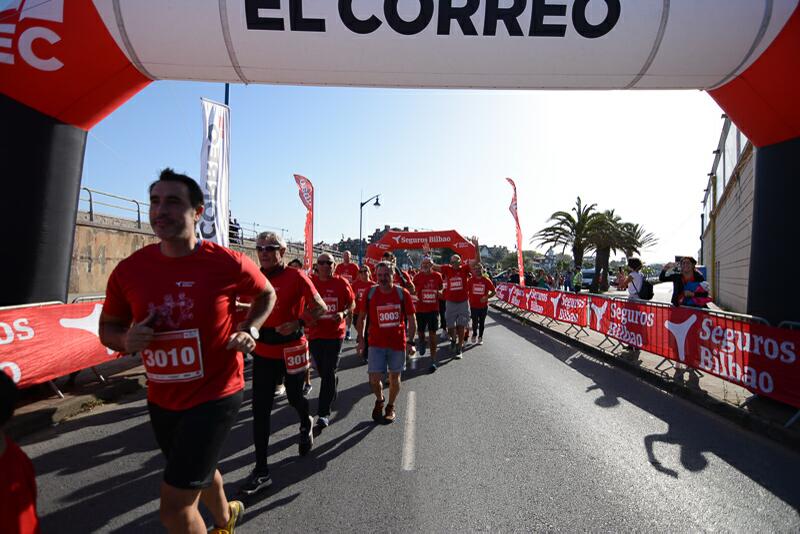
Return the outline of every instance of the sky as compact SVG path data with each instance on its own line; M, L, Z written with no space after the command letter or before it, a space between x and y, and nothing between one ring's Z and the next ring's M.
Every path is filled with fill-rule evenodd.
M292 174L304 175L315 185L315 241L337 242L343 237L359 237L359 201L380 193L381 207L364 206L364 237L385 225L430 230L455 229L465 236L478 235L481 244L515 247L514 221L508 210L512 192L506 176L516 180L524 249L547 249L528 242L554 211L572 209L577 196L601 210L612 209L624 220L641 224L658 238L658 245L641 252L645 262L665 262L677 255L696 255L699 245L701 202L723 123L721 109L702 91L508 91L348 88L248 85L231 85L231 213L244 226L261 230L282 229L289 240L301 241L305 215ZM89 131L82 186L144 201L147 187L167 165L198 178L202 137L201 97L223 102L225 85L218 83L159 81L151 84Z

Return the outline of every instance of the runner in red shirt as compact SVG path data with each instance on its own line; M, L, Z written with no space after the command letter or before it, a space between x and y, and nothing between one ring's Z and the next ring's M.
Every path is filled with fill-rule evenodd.
M442 293L443 285L442 277L439 273L432 271L432 262L430 257L425 256L421 263L421 272L415 276L413 281L418 297L418 303L416 307L417 330L419 338L419 351L421 355L425 355L425 332L429 332L429 341L431 353L431 361L430 372L436 372L438 362L436 353L439 310L439 297Z
M368 290L361 303L362 312L356 326L358 347L363 353L368 343L368 370L370 386L377 399L371 416L377 422L393 422L396 417L395 402L400 390L400 376L405 366L406 355L410 350L416 330L415 309L409 292L393 284L392 275L392 264L381 261L376 268L378 286ZM384 410L384 402L382 376L389 370L389 398Z
M359 269L359 274L356 280L352 285L355 298L355 307L353 311L353 323L357 324L359 316L362 313L361 304L365 295L367 290L376 284L371 279L371 271L367 265L362 265ZM366 361L368 356L359 352L358 354Z
M167 460L161 491L161 520L169 532L204 532L206 527L197 506L200 499L209 508L217 531L232 531L244 508L240 501L226 501L221 473L216 468L222 446L239 410L244 385L242 351L250 352L255 346L259 329L275 303L275 291L252 261L244 255L208 241L198 241L194 229L204 213L203 193L197 182L166 168L150 187L150 223L160 243L145 247L121 262L111 274L99 327L100 340L106 346L124 353L141 353L148 378L148 407L156 439ZM244 322L237 328L234 319L236 296L253 297L250 310Z
M12 417L18 394L15 383L4 371L0 369L0 532L11 534L39 534L40 530L36 509L37 490L33 465L28 457L11 438L4 435L3 428Z
M472 323L472 343L483 344L483 335L488 309L488 300L495 295L495 287L493 283L486 275L482 264L476 262L472 269L473 275L468 281L469 302L471 311Z
M348 281L340 276L332 276L334 261L330 254L322 253L317 257L318 276L312 277L312 281L326 305L326 313L317 319L310 317L306 322L310 349L316 368L321 380L316 427L319 433L330 424L331 409L336 397L337 378L336 373L346 328L345 317L351 317L355 305L353 291Z
M268 487L272 484L268 463L268 450L271 427L271 416L275 395L275 386L283 379L289 404L296 410L300 421L299 436L299 455L306 455L313 446L313 419L310 414L308 401L303 394L303 385L305 373L310 366L307 341L301 318L307 309L310 317L320 317L326 310L325 304L307 275L301 270L287 267L284 260L287 246L283 238L272 232L263 232L257 238L256 247L262 270L277 292L277 302L273 311L260 330L260 338L254 351L252 388L253 436L255 448L255 467L240 490L249 496Z
M349 282L352 287L358 276L359 270L359 266L351 262L351 252L346 250L342 254L342 263L335 266L334 274L343 278ZM353 318L352 314L348 314L346 318L346 327L345 340L349 341L351 338L350 329Z
M442 273L447 281L447 286L443 293L446 304L445 314L449 336L451 341L450 348L457 360L462 358L464 342L470 318L470 314L467 290L467 280L472 275L468 266L462 264L460 255L456 254L451 256L450 265L434 265L433 269Z

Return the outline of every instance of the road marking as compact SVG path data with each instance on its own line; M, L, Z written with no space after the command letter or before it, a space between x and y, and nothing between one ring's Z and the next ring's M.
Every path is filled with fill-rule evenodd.
M409 391L405 420L405 430L402 457L402 470L407 471L413 471L415 462L415 427L416 405L416 397L414 391Z

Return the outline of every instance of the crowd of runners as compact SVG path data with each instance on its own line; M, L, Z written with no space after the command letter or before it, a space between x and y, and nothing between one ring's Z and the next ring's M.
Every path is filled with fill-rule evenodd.
M347 251L338 266L330 253L318 255L311 275L286 257L287 245L281 237L268 231L257 236L256 248L259 265L239 252L197 238L195 228L205 209L202 191L192 178L166 168L149 188L150 223L160 242L144 247L119 263L109 278L99 329L101 343L123 354L140 353L148 379L147 404L155 440L166 461L160 491L160 520L170 533L200 533L209 531L198 508L201 501L214 520L210 532L232 533L245 509L242 501L227 499L218 465L223 444L234 423L243 400L245 353L252 359L252 431L254 451L252 471L240 488L241 495L253 495L271 486L268 451L274 397L284 394L299 418L298 455L305 456L313 449L315 437L331 424L338 383L337 367L346 342L367 365L368 382L376 400L370 417L383 425L395 421L402 374L410 357L430 355L429 371L435 373L444 353L460 361L466 344L482 345L488 302L496 290L479 263L464 264L458 255L451 256L450 264L436 265L427 251L418 269L401 270L390 251L375 266L356 265ZM33 505L24 510L7 501L4 506L20 520L38 532ZM312 366L320 380L316 415L309 402ZM4 384L2 423L10 417L11 385ZM35 488L28 462L19 461L19 477ZM0 453L18 450L0 434ZM449 348L440 350L439 329ZM388 394L384 395L384 380L388 380Z

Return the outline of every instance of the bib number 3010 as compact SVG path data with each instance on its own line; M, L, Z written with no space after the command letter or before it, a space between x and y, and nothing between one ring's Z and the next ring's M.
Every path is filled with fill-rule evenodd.
M147 349L141 352L142 359L149 379L155 382L178 382L194 380L203 377L203 370L202 357L199 333L197 329L166 332L156 334Z

